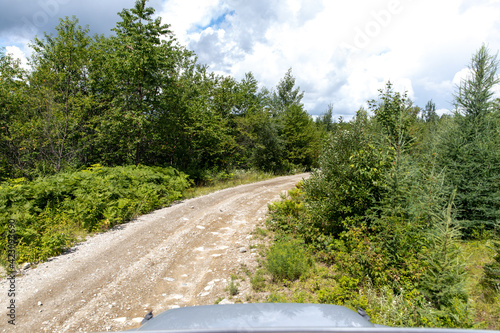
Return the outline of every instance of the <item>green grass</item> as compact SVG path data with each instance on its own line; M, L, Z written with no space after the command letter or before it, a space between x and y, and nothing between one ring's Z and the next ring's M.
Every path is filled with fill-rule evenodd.
M215 192L224 189L241 185L248 184L269 179L275 178L276 176L270 173L266 173L261 171L249 170L237 170L227 174L212 178L206 181L201 185L191 187L185 190L183 194L186 199L197 197Z
M460 243L466 259L466 268L469 273L467 283L469 294L469 300L468 304L457 303L453 305L454 313L452 317L444 316L427 302L418 290L405 290L401 289L396 292L389 286L378 288L347 276L337 268L317 262L298 278L293 281L289 279L274 279L268 269L258 269L251 278L251 284L254 292L270 291L270 294L262 301L269 302L317 303L342 305L357 311L358 306L364 308L374 323L396 327L444 327L493 329L500 330L500 295L496 294L487 296L484 289L481 285L482 269L483 265L491 261L494 254L488 241L470 241ZM280 259L278 264L286 266L286 261ZM257 298L254 294L250 298ZM269 257L266 264L269 266Z
M494 254L491 241L487 240L475 240L471 241L462 242L461 245L464 255L464 259L468 273L467 286L471 303L475 310L475 321L484 323L484 328L500 330L500 293L486 289L482 284L483 271L484 265L492 261Z

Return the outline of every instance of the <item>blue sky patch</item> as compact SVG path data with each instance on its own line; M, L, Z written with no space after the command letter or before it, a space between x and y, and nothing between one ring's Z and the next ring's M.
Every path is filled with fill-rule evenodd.
M202 31L210 27L214 29L215 30L219 29L223 22L225 22L226 18L228 15L230 16L234 14L235 12L233 9L232 11L228 11L221 15L215 18L212 18L209 24L204 26L197 25L195 29L193 29L197 32L198 32Z

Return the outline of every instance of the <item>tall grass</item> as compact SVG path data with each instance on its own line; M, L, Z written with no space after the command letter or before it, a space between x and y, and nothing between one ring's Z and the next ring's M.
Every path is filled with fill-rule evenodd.
M240 185L252 183L269 179L274 178L274 174L265 172L258 170L236 170L229 173L224 172L220 173L215 173L206 177L204 181L200 184L189 188L184 191L184 197L188 199L204 195L224 189Z

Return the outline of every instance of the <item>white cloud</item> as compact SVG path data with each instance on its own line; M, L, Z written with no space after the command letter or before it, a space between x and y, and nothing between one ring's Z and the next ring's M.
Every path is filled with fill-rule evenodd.
M164 3L163 8L158 10L157 14L163 18L164 23L167 23L171 25L171 29L175 32L176 36L181 44L185 45L189 43L190 39L195 38L197 33L192 31L198 26L204 27L208 25L214 17L218 17L224 10L224 5L221 6L221 0L192 0L188 1L182 0L169 0Z
M10 54L14 59L20 59L21 61L21 67L23 67L26 69L28 68L27 59L25 52L18 47L16 46L8 46L4 49L6 50L6 54Z
M291 66L297 83L306 92L304 102L311 114L321 114L331 102L338 114L351 115L369 99L376 98L389 79L397 90L407 90L409 96L418 105L423 106L432 98L438 109L452 109L453 93L461 71L469 64L472 54L485 42L494 53L500 48L500 1L496 0L362 0L341 2L328 0L189 0L155 0L150 3L155 6L164 23L168 23L181 44L195 51L201 62L210 65L211 70L241 79L245 73L251 71L262 85L273 88ZM5 41L5 34L0 44L18 46L17 54L29 55L20 42L13 40ZM85 13L97 10L98 1L89 1ZM109 18L116 21L116 11L109 9ZM60 9L62 13L73 7L69 5ZM128 0L123 6L130 8ZM12 9L21 7L11 5Z

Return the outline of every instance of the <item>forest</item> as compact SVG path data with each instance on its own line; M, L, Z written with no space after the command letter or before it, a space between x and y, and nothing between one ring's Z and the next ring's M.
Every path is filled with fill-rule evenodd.
M319 151L320 133L301 103L303 95L289 70L274 90L260 89L257 81L250 72L239 82L228 76L215 75L205 66L197 63L196 55L178 44L168 26L153 18L154 10L139 1L135 8L118 13L123 21L118 22L110 37L88 35L89 28L82 28L75 17L62 19L56 28L57 34L35 39L32 44L33 53L28 71L21 68L19 62L4 54L1 59L2 88L1 93L2 109L0 178L4 179L25 177L29 179L83 168L95 164L106 166L130 165L171 166L189 174L192 179L202 182L209 174L228 170L254 168L277 173L285 173L296 168L309 169L315 165Z
M195 53L178 44L169 26L154 18L154 10L140 0L131 8L119 12L120 20L109 36L89 34L89 28L79 26L77 17L61 19L55 33L33 39L29 70L1 49L0 58L0 262L6 264L9 221L15 221L19 263L41 261L61 252L89 232L104 231L137 215L164 206L182 197L185 190L194 184L206 184L216 178L230 178L238 169L279 175L309 170L313 174L280 202L271 204L267 226L275 236L262 270L255 273L252 284L256 290L281 286L295 291L292 296L274 288L268 301L307 301L341 304L354 308L361 306L379 323L395 326L490 327L500 318L500 100L493 93L499 82L497 57L484 44L473 54L469 65L470 75L455 89L453 114L438 115L431 100L423 108L415 105L404 92L397 92L389 81L376 100L368 101L368 109L360 108L352 120L335 119L333 105L314 121L301 102L304 95L289 69L273 89L262 87L250 71L239 81L230 76L217 75L198 62ZM484 251L472 272L469 268L471 245ZM468 283L470 275L477 276L477 286ZM262 284L265 275L272 287ZM394 313L386 318L376 312Z
M329 122L328 115L318 122L328 129L319 159L319 169L279 201L271 204L267 228L273 232L273 244L266 253L266 259L252 279L254 290L272 292L267 301L329 303L345 305L353 309L364 308L375 323L391 326L419 327L486 328L499 330L500 314L500 101L494 94L495 85L499 83L497 57L484 44L472 57L469 65L470 75L460 83L455 93L455 113L438 117L432 100L422 109L414 105L405 93L396 92L390 82L379 93L378 99L370 101L368 110L360 109L351 121Z

